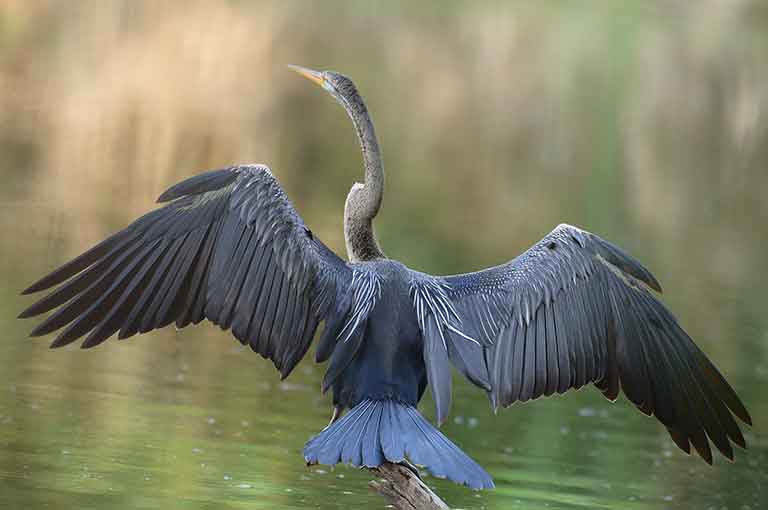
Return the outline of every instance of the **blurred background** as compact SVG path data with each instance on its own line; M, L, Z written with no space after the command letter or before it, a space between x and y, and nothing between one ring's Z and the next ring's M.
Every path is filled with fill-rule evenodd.
M581 226L625 247L654 272L666 290L664 300L733 384L752 413L755 427L745 432L751 449L738 452L735 465L718 456L713 469L677 450L660 424L641 416L624 398L612 405L591 389L506 410L494 417L483 394L457 380L454 414L442 429L493 475L499 488L479 494L440 480L428 479L450 504L464 508L758 509L768 507L768 400L768 316L765 312L768 263L768 4L761 0L536 2L181 2L4 0L0 5L0 395L0 506L7 508L384 508L384 501L365 487L370 475L350 468L303 467L302 443L326 424L330 403L318 393L322 370L308 359L282 384L272 366L210 326L156 332L82 353L76 346L51 352L46 339L26 340L31 324L14 318L30 302L18 290L146 211L165 188L188 175L234 163L259 162L269 165L312 230L341 255L344 251L341 208L350 183L361 178L361 159L352 127L340 107L323 92L285 69L288 63L340 71L354 78L370 106L386 159L387 189L377 228L384 251L414 268L437 274L469 271L507 261L563 221ZM420 406L432 417L429 397Z

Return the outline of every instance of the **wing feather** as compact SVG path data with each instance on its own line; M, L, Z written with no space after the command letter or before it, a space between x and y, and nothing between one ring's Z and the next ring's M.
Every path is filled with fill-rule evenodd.
M545 326L544 331L544 336L546 340L545 350L547 357L547 383L545 386L544 395L549 396L555 393L557 390L560 377L559 356L559 351L557 343L557 337L554 325L554 311L550 305L545 306L546 314L544 321Z
M542 306L537 309L537 314L535 320L535 327L536 349L535 355L536 359L536 371L532 398L537 398L541 396L545 393L548 382L549 375L547 365L548 354L546 349L547 345L546 338L546 306Z
M643 413L656 416L666 427L677 446L689 453L691 445L706 462L712 463L711 442L726 458L733 459L732 443L745 447L744 437L734 417L750 425L752 421L740 398L652 292L662 290L658 282L647 269L616 246L588 232L562 224L532 248L506 264L473 273L437 278L413 272L419 291L431 297L413 300L421 324L440 324L436 308L421 305L439 297L456 315L442 322L443 328L460 330L464 335L452 335L452 344L476 340L487 356L473 358L471 363L450 354L458 349L448 349L448 356L435 356L435 328L422 328L426 351L443 364L449 360L464 372L487 372L491 388L486 387L493 408L578 388L592 382L612 401L622 388L628 399ZM449 387L450 381L440 383Z
M31 332L35 337L64 328L52 345L65 345L85 336L82 347L94 347L119 331L120 339L175 323L180 328L207 318L224 329L232 327L235 337L272 361L285 377L305 354L320 320L337 318L332 314L344 311L337 304L351 284L352 271L348 265L311 235L267 167L260 165L243 165L203 173L172 186L157 199L168 204L144 215L125 228L31 285L24 294L59 286L21 313L20 318L54 312Z
M52 332L77 319L108 287L111 280L119 273L126 263L128 257L140 247L135 243L126 249L108 265L104 268L104 272L100 275L81 293L69 301L45 320L31 332L31 336L41 336ZM57 345L66 345L62 342Z

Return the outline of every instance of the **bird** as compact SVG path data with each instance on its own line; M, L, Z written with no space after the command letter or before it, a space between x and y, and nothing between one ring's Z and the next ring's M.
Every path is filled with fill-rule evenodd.
M479 490L495 487L491 475L438 429L450 413L452 402L452 367L486 394L493 410L591 385L613 402L621 391L640 412L658 419L679 448L690 455L692 447L705 462L713 464L712 445L728 459L734 460L733 444L747 448L737 419L751 426L751 416L734 390L659 299L661 284L639 261L609 241L580 228L562 223L523 253L497 266L460 275L436 276L411 269L383 254L373 227L384 193L384 164L371 116L354 82L342 73L288 66L330 94L348 113L362 150L364 182L354 182L345 200L343 221L346 261L326 246L303 221L267 165L243 164L205 172L173 185L158 197L159 206L24 289L22 295L53 289L20 313L20 319L52 312L29 333L33 338L59 331L50 347L61 347L84 337L81 348L95 347L116 334L121 339L174 324L180 329L207 319L273 364L285 379L307 352L322 322L315 350L315 361L328 364L320 389L332 392L331 422L303 446L306 463L376 468L386 462L421 466L433 475ZM417 408L428 386L434 399L436 427Z

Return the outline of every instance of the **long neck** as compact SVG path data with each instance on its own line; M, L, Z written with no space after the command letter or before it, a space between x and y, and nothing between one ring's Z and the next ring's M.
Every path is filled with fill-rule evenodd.
M355 184L349 194L345 206L345 238L349 259L353 261L365 261L384 257L376 239L373 229L373 220L378 212L382 201L384 185L384 176L383 165L379 147L372 121L366 107L359 95L355 95L345 106L354 124L362 151L364 167L365 181L363 185Z
M359 262L380 259L385 257L379 246L374 233L371 220L362 219L351 217L345 214L344 228L348 257L351 262Z

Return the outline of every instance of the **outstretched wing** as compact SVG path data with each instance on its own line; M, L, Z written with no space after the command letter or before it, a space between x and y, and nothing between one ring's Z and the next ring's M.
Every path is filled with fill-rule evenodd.
M656 279L636 260L598 236L568 225L561 225L527 251L506 264L478 272L450 277L417 277L414 294L423 293L433 305L417 311L425 334L425 358L432 388L438 402L450 402L450 380L445 362L449 359L475 383L488 390L494 408L594 383L610 400L616 399L620 388L643 413L655 416L665 425L676 444L689 454L691 443L705 461L712 462L709 440L729 459L734 458L730 441L744 447L745 441L733 415L751 425L751 418L731 386L650 290L662 291Z
M225 330L231 328L235 337L263 356L272 360L285 378L306 352L320 320L345 312L339 303L353 276L347 264L315 238L306 227L266 165L246 165L207 172L172 186L157 201L171 203L151 212L33 284L22 293L26 294L61 285L20 314L26 318L57 309L31 333L37 337L62 328L51 347L66 345L86 335L81 347L94 347L118 331L120 339L175 323L180 328L207 318Z

